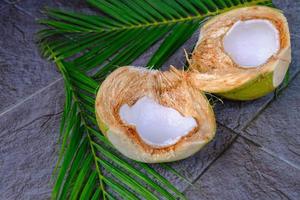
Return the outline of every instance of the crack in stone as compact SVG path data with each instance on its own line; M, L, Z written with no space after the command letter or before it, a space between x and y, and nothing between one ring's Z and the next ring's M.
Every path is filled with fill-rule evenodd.
M50 119L54 116L56 116L62 113L62 111L61 111L57 113L55 113L42 115L37 117L29 122L20 127L16 129L11 132L10 133L10 134L15 133L22 130L28 126L29 126L37 121L42 119L46 117L47 117L46 121L44 121L40 127L42 127L49 122Z
M51 119L53 117L61 114L63 111L60 111L60 112L52 114L47 114L41 117L47 117L47 120L46 118L45 123L44 121L40 127L43 128Z
M19 31L22 36L23 42L23 44L27 45L26 44L26 37L24 31L19 27L20 26L15 23L15 22L11 22L13 26L14 27L15 27L17 31Z
M4 116L7 112L8 113L13 110L20 106L25 102L33 98L37 95L54 85L58 82L62 80L62 78L58 78L58 79L54 81L51 83L50 83L46 86L40 89L32 94L28 96L22 100L11 106L5 110L1 113L0 114L0 118Z

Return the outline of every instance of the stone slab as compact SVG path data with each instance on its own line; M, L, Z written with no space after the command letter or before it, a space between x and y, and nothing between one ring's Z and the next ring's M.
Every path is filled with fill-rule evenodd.
M0 116L0 199L6 200L25 199L47 199L50 197L52 186L51 176L57 159L59 146L57 144L59 130L59 126L64 96L63 82L59 81L44 90L18 107Z
M35 33L39 30L40 26L38 26L32 17L18 10L10 4L0 13L0 33L1 37L0 42L0 99L1 102L0 107L0 113L15 104L21 101L38 90L46 86L59 78L59 74L54 65L46 61L40 57L37 46L35 42Z

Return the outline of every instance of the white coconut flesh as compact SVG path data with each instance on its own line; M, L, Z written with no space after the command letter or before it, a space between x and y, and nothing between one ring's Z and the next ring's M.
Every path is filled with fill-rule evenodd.
M224 36L223 45L225 52L231 57L234 62L242 67L247 68L252 68L257 67L266 63L270 57L276 54L280 48L279 32L275 26L268 20L258 19L252 19L254 20L237 21Z
M144 142L150 145L161 147L169 146L174 144L179 141L182 137L186 135L194 129L197 125L196 120L192 117L187 117L183 116L176 110L172 108L161 105L151 98L146 95L138 100L135 104L130 107L128 104L124 104L120 107L119 114L123 122L135 126L137 132L141 138Z

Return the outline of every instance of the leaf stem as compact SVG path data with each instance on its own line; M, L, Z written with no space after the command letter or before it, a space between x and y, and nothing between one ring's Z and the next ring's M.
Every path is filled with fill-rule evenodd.
M104 32L121 31L133 29L145 28L161 26L162 25L169 25L179 23L187 22L195 20L196 21L201 20L205 18L213 16L229 11L233 9L232 7L227 7L225 8L215 10L217 11L212 12L210 11L202 15L200 14L194 16L190 16L168 20L164 20L150 23L148 22L144 24L133 25L125 26L116 26L111 28L92 30L88 29L84 30L78 30L75 32L90 32L88 33L95 32ZM263 4L270 2L270 0L253 0L255 1L247 2L242 3L244 4L234 5L234 9L250 6L256 5L260 3Z
M90 146L93 157L95 164L96 171L97 171L100 184L100 188L102 192L104 200L106 199L106 193L104 188L103 177L99 166L97 161L97 157L93 146L92 143L92 141L89 130L87 128L87 135L89 142L89 146ZM50 47L48 46L49 49L52 53L55 63L61 72L64 79L70 83L70 80L69 79L67 75L67 70L61 60L57 59L54 53ZM79 110L79 114L85 127L88 127L86 120L82 113L79 101L77 96L74 91L75 90L72 86L72 84L70 84L71 88L71 89L73 92L73 94L72 94L74 102L76 103Z

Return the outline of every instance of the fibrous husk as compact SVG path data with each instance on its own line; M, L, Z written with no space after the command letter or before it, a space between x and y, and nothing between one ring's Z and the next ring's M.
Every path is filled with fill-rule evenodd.
M186 79L186 74L173 68L169 71L163 72L134 67L121 67L110 74L101 85L96 98L96 114L100 129L110 141L121 153L130 158L135 160L149 163L168 162L185 158L195 153L200 149L214 137L216 126L214 115L210 105L205 96L196 89L192 87ZM192 117L196 120L197 126L191 131L175 143L167 146L155 146L147 143L142 139L137 131L135 126L128 124L121 119L119 112L121 106L125 104L132 106L140 99L145 96L151 98L161 105L175 109L183 116Z
M280 85L284 78L291 60L290 38L288 25L285 17L279 10L272 8L261 6L252 6L233 10L210 19L201 29L199 39L191 57L189 61L190 65L189 79L194 86L203 91L217 94L231 99L240 100L249 100L258 98L267 94ZM230 29L237 23L246 21L248 20L265 20L271 23L278 31L280 47L277 52L268 59L265 63L258 66L250 67L242 66L235 62L231 57L224 49L224 38Z

